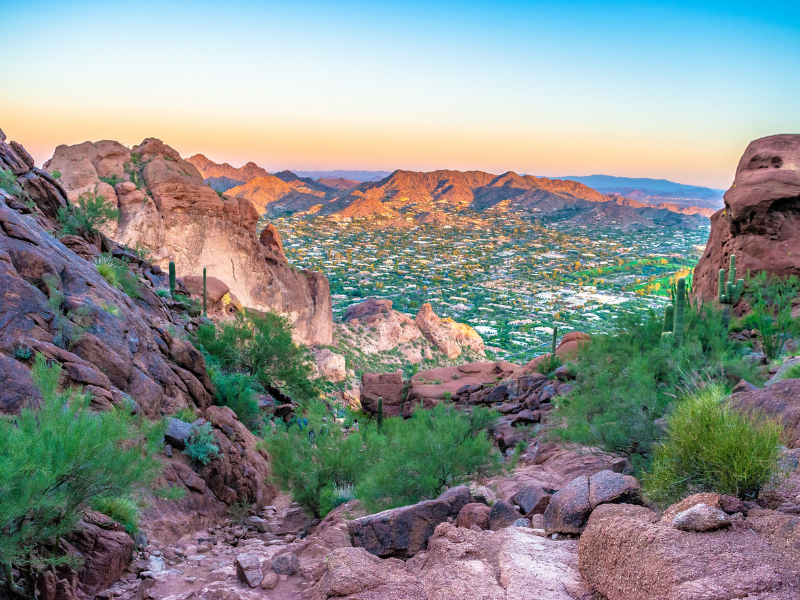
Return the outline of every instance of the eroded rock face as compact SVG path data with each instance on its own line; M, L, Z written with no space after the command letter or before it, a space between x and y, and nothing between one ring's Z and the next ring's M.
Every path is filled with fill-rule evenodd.
M441 319L434 312L430 304L424 303L414 320L419 329L428 340L446 354L450 358L457 358L461 353L464 345L480 355L484 356L484 344L482 339L476 331L466 324L457 323L449 318Z
M149 138L130 150L115 142L86 143L74 146L59 146L54 156L44 167L52 171L59 170L69 194L75 195L91 189L117 201L121 214L118 227L111 233L116 241L133 247L142 246L151 251L155 263L165 268L169 261L174 261L179 276L201 276L204 267L209 276L225 282L242 305L259 310L274 310L288 316L295 326L295 338L299 343L329 345L332 341L332 314L329 283L322 273L293 270L286 261L280 238L274 227L265 229L260 240L256 233L258 214L247 199L221 197L204 183L200 172L173 149L159 140ZM136 155L140 171L137 175L137 183L130 181L132 154ZM123 179L113 188L99 178L112 176Z
M379 399L383 398L383 409L385 417L401 415L405 397L403 396L404 384L400 371L392 373L363 373L362 378L362 385L360 395L361 407L370 414L377 414Z
M791 533L797 529L796 517L767 510L751 511L747 518L733 523L730 528L702 533L680 531L648 509L639 506L606 504L596 508L579 542L579 569L587 585L610 600L730 600L747 597L768 600L789 600L796 597L800 584L800 571Z
M717 301L719 269L728 269L730 254L737 256L737 269L743 278L749 269L753 274L763 271L780 276L800 275L800 135L776 135L755 140L749 144L737 167L733 185L725 194L725 207L711 216L711 231L706 249L694 271L693 294L704 301Z

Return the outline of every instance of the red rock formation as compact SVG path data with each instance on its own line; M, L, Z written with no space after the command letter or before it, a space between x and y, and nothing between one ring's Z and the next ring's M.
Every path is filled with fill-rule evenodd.
M274 225L269 223L262 231L259 238L261 245L274 254L281 260L288 263L279 233Z
M693 284L694 296L705 301L716 301L719 269L728 268L730 254L737 256L737 269L742 278L749 271L753 273L764 271L779 276L800 275L800 135L776 135L755 140L749 144L737 167L733 185L725 194L725 208L715 213L711 219L711 230L706 250L695 268Z
M61 171L67 189L73 194L97 187L97 191L116 199L121 213L118 228L111 233L116 241L131 246L142 246L150 250L154 261L162 267L174 260L179 275L201 275L204 267L208 275L224 281L244 306L260 310L274 310L289 316L295 327L295 340L308 344L330 344L332 340L332 312L329 285L326 277L319 272L293 270L286 261L278 235L264 247L255 233L258 214L248 199L221 197L204 183L200 171L170 147L159 140L148 138L130 151L116 142L85 143L75 146L59 146L53 158L45 164L46 168ZM126 180L116 185L115 196L111 195L111 188L97 178L111 175ZM135 182L127 181L139 169Z
M441 319L434 313L430 304L426 303L422 306L415 319L415 323L426 338L446 354L450 358L456 358L461 354L462 346L467 346L480 355L484 356L484 342L478 333L468 325L456 322L449 318Z

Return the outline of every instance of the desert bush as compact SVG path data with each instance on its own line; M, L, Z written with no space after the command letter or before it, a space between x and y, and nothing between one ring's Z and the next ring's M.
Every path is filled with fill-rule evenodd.
M130 271L129 265L125 262L108 254L103 254L95 260L95 266L102 277L113 287L120 289L130 297L134 299L141 297L141 290L139 281L137 276Z
M745 320L758 330L765 354L770 361L780 356L784 341L789 337L793 324L793 320L791 315L792 301L796 299L800 290L800 280L795 276L783 278L775 277L769 277L766 272L761 272L756 276L749 279L745 295L751 305L752 311Z
M90 502L91 508L121 523L129 534L135 534L138 530L139 513L142 506L135 499L129 496L124 496L120 497L107 497L93 498Z
M254 377L243 373L231 372L226 372L216 369L209 369L210 377L216 389L216 398L217 404L229 407L235 412L240 421L253 431L258 430L261 420L261 414L255 396L260 391L260 387Z
M173 415L173 418L177 419L190 424L197 420L197 416L195 411L191 408L187 407L182 407L178 412Z
M79 196L78 201L58 210L57 215L57 221L63 235L72 235L95 234L98 228L110 221L116 221L119 217L119 210L105 200L104 196L86 192Z
M371 453L364 450L366 425L362 425L361 430L345 435L337 423L328 421L327 411L321 403L314 402L309 404L306 414L308 425L302 429L294 425L277 424L275 431L267 433L262 444L272 457L273 478L280 487L291 492L293 499L320 518L336 507L336 490L351 488L362 478L371 461Z
M190 436L187 441L183 453L187 455L195 465L206 465L219 455L219 448L216 444L214 439L212 427L210 423L204 423L200 425L193 426Z
M782 427L778 421L759 415L743 414L730 407L725 401L726 391L722 385L714 384L690 394L679 403L673 415L669 418L666 439L656 447L652 463L642 479L647 497L657 503L664 505L675 502L692 493L707 492L735 495L742 499L755 499L762 488L778 475Z
M319 382L312 379L313 368L308 350L292 341L292 325L286 317L273 312L268 312L262 316L254 314L248 317L240 315L233 321L215 326L211 324L200 326L197 339L204 350L217 361L222 369L236 370L254 376L255 380L267 389L275 388L297 399L316 398L319 394Z
M501 469L501 458L484 431L496 420L496 413L478 406L469 414L446 404L440 404L429 410L417 409L410 419L395 418L385 419L380 436L370 429L366 446L369 451L370 469L356 487L355 495L363 501L368 510L382 510L436 497L449 487L460 485L472 477L491 475Z
M573 393L556 399L555 419L564 424L553 432L563 440L629 454L638 473L649 463L654 445L664 433L654 422L667 414L674 401L696 374L702 374L704 379L725 381L724 362L731 371L742 372L746 369L735 343L727 339L727 333L717 310L703 306L699 311L687 310L684 339L680 347L661 344L662 322L654 313L620 315L618 328L610 334L593 336L591 343L582 345L576 363L577 377Z
M56 556L52 549L56 540L74 529L81 518L81 508L94 499L121 498L148 490L160 472L160 465L152 456L161 446L164 429L119 410L96 413L88 411L90 396L76 391L65 393L57 391L61 365L51 365L41 354L37 354L32 372L33 381L43 396L38 403L32 401L15 418L0 418L0 565L13 565L26 574L25 581L34 582L32 574L59 564L74 563L75 557ZM13 588L17 585L7 580L6 585Z
M0 189L2 189L13 196L17 196L20 192L20 188L17 182L17 178L10 170L4 169L0 169Z

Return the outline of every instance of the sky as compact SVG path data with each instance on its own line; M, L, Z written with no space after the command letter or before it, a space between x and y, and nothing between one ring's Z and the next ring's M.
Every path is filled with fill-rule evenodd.
M3 58L0 62L0 126L9 138L21 142L41 165L58 145L112 139L134 146L147 136L160 138L186 156L198 153L239 166L251 160L271 171L344 169L395 170L473 169L546 175L612 175L659 178L724 189L730 186L738 159L751 139L779 133L800 133L800 2L569 2L528 0L523 2L383 0L379 2L266 2L226 1L49 2L0 0Z

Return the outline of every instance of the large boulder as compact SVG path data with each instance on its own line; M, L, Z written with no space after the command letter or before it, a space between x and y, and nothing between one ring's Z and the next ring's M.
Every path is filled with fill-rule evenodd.
M766 510L752 510L745 519L734 521L731 527L704 533L677 530L670 523L661 521L654 512L640 506L607 504L599 506L593 513L579 541L579 567L585 583L609 600L732 600L746 597L763 600L788 600L796 598L800 584L800 566L796 559L798 550L797 517Z
M458 357L462 351L462 347L466 346L479 355L484 356L484 342L478 333L471 327L465 324L457 323L449 318L442 319L435 314L430 304L424 303L415 318L415 322L418 328L429 341L452 359Z
M263 311L273 310L288 316L294 325L295 338L299 343L327 345L332 343L332 309L329 284L325 276L319 272L293 270L287 263L277 231L268 227L259 239L256 233L258 214L250 201L243 198L221 197L204 182L201 174L194 165L182 159L176 151L159 140L149 138L130 150L115 142L86 143L74 146L59 146L52 159L45 164L46 169L60 171L68 193L73 194L95 188L108 199L116 201L121 213L117 228L111 234L118 243L148 248L158 266L165 267L174 260L179 276L201 276L205 267L209 276L228 283L232 293L243 306ZM123 180L114 189L98 178L112 175ZM136 172L136 182L130 181L130 171Z
M446 491L439 498L389 510L348 522L348 529L354 546L362 547L371 553L383 557L393 556L407 559L426 547L428 538L432 535L436 526L449 518L455 519L463 507L471 503L473 499L467 487L461 486Z
M578 353L581 346L591 340L591 335L583 332L569 332L562 337L556 349L556 356L563 361L573 359ZM520 369L520 374L536 373L539 364L550 358L550 352L533 358Z
M800 379L785 379L777 381L761 389L736 393L731 396L730 401L732 405L741 411L752 414L762 414L779 419L783 424L785 432L785 437L784 441L789 448L800 448Z
M505 361L496 361L492 362L475 362L449 367L440 367L416 373L409 382L408 397L409 405L413 406L421 403L425 408L429 408L445 399L450 398L463 390L470 388L480 390L482 386L507 378L516 372L519 366Z
M360 400L363 410L371 414L377 414L379 399L383 398L383 411L385 416L399 416L402 411L402 406L405 401L404 392L404 384L400 371L392 373L363 373Z
M749 144L737 167L733 185L724 195L725 207L711 216L711 229L706 249L695 269L692 288L694 296L705 301L717 301L719 269L728 269L730 255L736 255L738 272L743 276L749 271L753 274L764 271L777 276L800 275L800 151L800 135L775 135L755 140Z
M551 498L544 513L544 520L545 530L549 533L561 533L578 534L582 532L592 511L589 499L589 478L581 475L573 480Z

